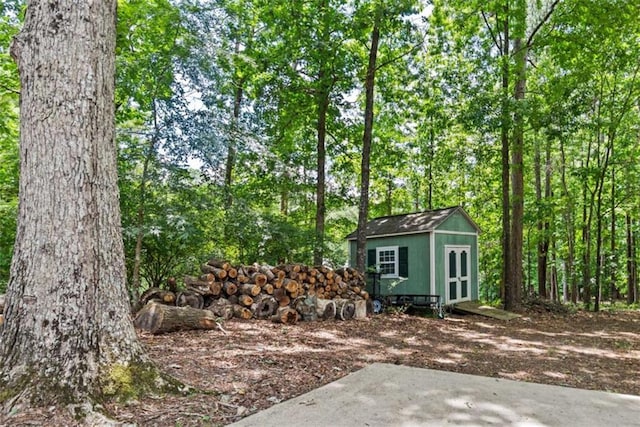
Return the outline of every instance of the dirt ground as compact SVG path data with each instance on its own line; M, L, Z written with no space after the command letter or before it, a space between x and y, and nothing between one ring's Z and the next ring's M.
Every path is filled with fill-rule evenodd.
M111 404L107 408L119 421L144 426L213 426L224 425L338 379L373 362L381 362L508 379L630 394L640 395L640 311L561 314L527 312L520 318L508 322L472 315L449 315L443 320L425 316L398 314L377 315L364 320L315 322L284 325L258 320L243 321L234 319L225 323L222 330L180 332L157 336L141 333L140 337L153 359L170 374L196 389L185 396L166 396L131 402L125 405ZM60 425L59 415L42 413L18 414L3 421L11 425Z

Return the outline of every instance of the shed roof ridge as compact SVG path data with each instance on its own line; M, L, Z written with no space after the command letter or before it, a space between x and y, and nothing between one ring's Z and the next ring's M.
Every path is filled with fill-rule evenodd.
M462 206L458 205L448 207L429 210L418 211L398 214L387 215L376 217L370 220L371 221L388 218L403 216L426 214L434 213L447 210L459 209Z

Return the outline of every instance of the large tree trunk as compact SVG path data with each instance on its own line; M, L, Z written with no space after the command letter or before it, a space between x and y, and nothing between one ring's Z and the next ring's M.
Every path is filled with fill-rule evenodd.
M356 269L364 273L366 260L366 226L368 218L369 191L370 171L370 160L374 114L374 99L375 77L378 46L380 36L377 17L372 31L371 40L371 45L369 53L369 59L365 84L365 92L366 96L365 107L362 157L361 162L361 177L359 209L358 226L357 230Z
M510 254L511 258L505 292L505 309L510 310L517 308L521 302L523 279L522 264L524 205L524 175L523 164L524 142L524 118L522 109L524 105L526 82L526 67L528 46L518 37L514 42L514 52L516 64L516 79L514 97L518 105L514 114L513 141L511 145L511 213Z
M114 119L115 0L84 2L28 1L23 29L14 41L11 52L18 65L21 82L21 171L17 236L7 293L7 302L0 354L1 377L0 382L5 412L18 405L42 406L92 403L108 395L134 394L153 387L157 374L138 341L131 321L125 282L125 269L118 195ZM135 389L125 390L124 381Z

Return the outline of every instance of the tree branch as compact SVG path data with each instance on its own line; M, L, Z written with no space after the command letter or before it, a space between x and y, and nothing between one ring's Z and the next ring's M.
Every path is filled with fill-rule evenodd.
M492 40L493 40L494 44L499 51L502 51L501 43L499 43L499 42L491 27L491 26L488 21L487 17L484 11L481 11L481 14L486 27L489 32L490 35Z
M3 84L0 84L0 89L6 90L5 91L16 95L20 95L20 91L9 87Z
M532 45L533 39L538 32L542 27L549 19L554 11L556 6L560 3L561 0L554 0L544 17L540 20L527 39L525 46L529 49Z

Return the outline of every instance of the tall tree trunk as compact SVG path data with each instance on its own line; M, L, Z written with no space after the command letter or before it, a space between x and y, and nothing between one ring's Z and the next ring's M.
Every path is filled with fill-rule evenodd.
M157 118L156 102L152 100L153 109L152 113L153 115L154 133L148 144L143 163L143 168L140 183L138 197L138 208L136 218L136 244L134 250L134 262L131 279L131 302L133 303L139 300L141 285L141 275L142 253L144 234L145 219L147 192L147 184L149 177L149 167L155 155L159 129Z
M313 261L315 265L322 265L323 261L326 207L325 203L326 169L326 149L325 145L326 135L326 122L329 103L329 93L322 90L318 97L317 144L317 172L316 195L315 243L314 246Z
M361 165L361 177L359 210L357 234L356 269L364 273L366 260L366 226L368 218L369 191L370 171L370 159L372 139L374 115L374 99L375 77L379 36L378 16L376 17L371 36L371 45L369 53L369 58L365 83L365 107L364 122L363 143Z
M233 199L232 190L233 178L233 174L236 161L237 151L237 142L239 138L239 127L241 108L244 91L244 84L245 78L241 77L233 79L234 93L233 111L232 111L230 135L228 140L225 170L224 188L226 208L232 207ZM236 40L234 51L235 56L240 54L241 45L239 40Z
M434 185L433 168L435 152L435 143L434 114L431 114L430 118L429 141L428 153L429 157L427 168L428 194L427 192L427 210L433 210L433 193Z
M600 190L596 203L596 255L595 285L595 292L594 311L598 312L600 308L601 292L601 287L603 262L602 243L603 245L602 230L603 225L602 216L602 195Z
M313 253L313 263L316 265L322 265L324 261L324 247L326 203L325 199L326 185L326 150L327 116L329 108L331 88L333 84L331 80L330 70L326 62L321 62L317 78L316 96L316 105L317 121L316 125L317 143L316 153L317 155L317 166L316 173L317 177L316 188L316 204L315 235ZM328 0L321 0L319 5L321 23L319 40L320 42L318 48L325 51L329 45L330 36L328 23L326 23L327 17Z
M514 96L517 105L514 115L513 138L511 146L511 240L510 250L511 262L509 268L508 292L505 302L505 306L508 310L516 308L520 305L522 296L523 276L522 270L524 202L524 178L523 163L524 141L524 129L523 102L525 97L526 81L526 65L528 48L521 38L515 38L514 43L514 52L516 72L516 78Z
M590 266L591 254L591 240L590 236L591 220L590 206L589 199L587 196L588 188L588 183L585 181L583 188L583 199L582 222L582 270L583 268L582 277L583 289L582 298L583 302L587 308L590 307L591 301L591 291L590 287L591 279L591 270Z
M635 237L633 231L633 224L631 216L627 211L625 218L626 220L626 245L627 267L627 303L632 304L638 301L637 296L637 282L635 250Z
M536 201L538 206L537 213L537 229L538 233L537 242L537 270L538 294L540 298L547 298L546 287L547 278L548 234L548 222L545 221L546 211L545 205L546 197L546 184L548 180L548 174L545 173L545 198L543 201L542 176L542 166L540 145L537 140L535 145L534 162L535 184ZM545 163L545 169L549 166Z
M610 269L610 280L609 297L612 304L618 297L618 290L616 284L617 263L618 259L616 252L616 222L617 218L616 213L616 196L615 165L612 165L611 176L611 196L610 207L611 211L610 246L610 265L612 266ZM612 147L612 156L613 154L613 145Z
M501 162L502 177L501 181L502 185L502 276L500 294L501 298L506 305L507 299L512 300L511 287L508 283L509 279L509 269L511 265L511 255L510 250L511 234L510 215L511 217L510 202L510 147L509 134L511 125L510 114L510 104L509 81L510 74L509 65L509 58L510 54L509 49L510 44L509 31L509 3L507 0L504 7L504 17L503 26L501 66L502 82L501 121Z
M562 136L560 138L561 170L561 178L562 190L565 207L563 210L563 218L566 226L567 238L567 256L565 261L566 267L565 279L569 282L570 292L569 300L576 305L578 298L578 291L577 278L574 270L575 260L575 245L576 233L574 225L574 208L573 199L569 192L566 177L566 156L564 148L564 144Z
M547 138L545 148L545 171L544 194L545 206L547 206L547 202L550 202L552 197L552 167L551 138ZM543 261L545 272L547 272L549 261L549 248L551 244L551 239L550 223L547 215L546 214L543 223L543 237L542 252L544 256L544 261ZM546 290L546 286L541 286L540 293L541 297L545 298L547 297ZM546 281L546 273L545 275L543 284ZM553 265L555 269L555 261Z
M123 393L123 381L131 382L136 392L153 387L158 375L138 342L131 322L127 294L117 181L116 148L114 137L114 82L116 1L68 2L34 1L28 3L23 29L14 40L11 51L18 65L22 85L20 121L21 172L17 237L8 288L0 351L1 385L5 411L19 405L42 406L92 403L111 393L117 395Z

